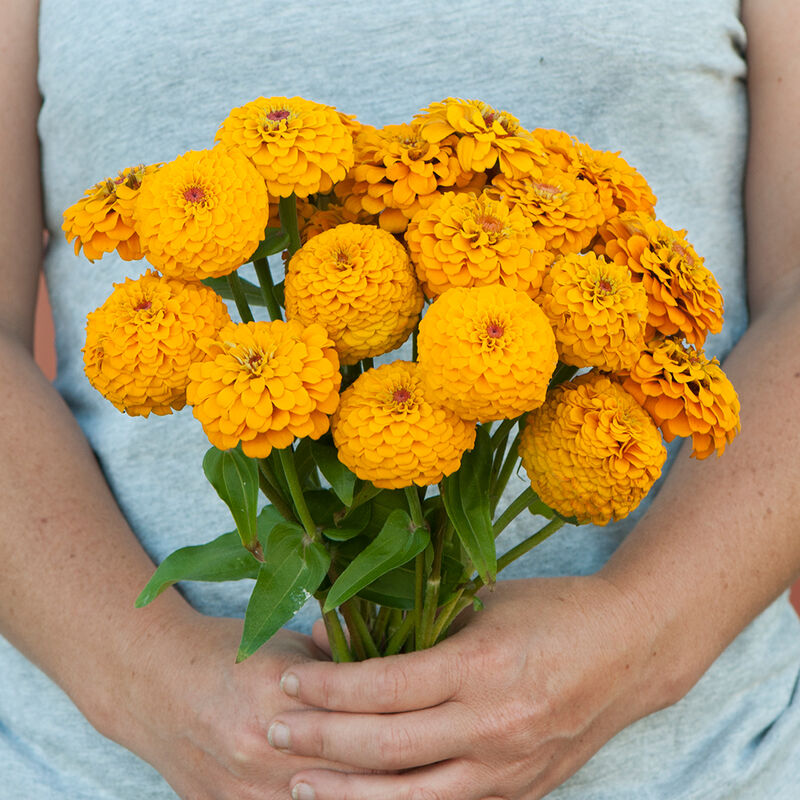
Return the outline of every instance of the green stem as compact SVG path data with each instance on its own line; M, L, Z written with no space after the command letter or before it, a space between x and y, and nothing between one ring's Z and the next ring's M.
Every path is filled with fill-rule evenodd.
M404 488L408 502L410 514L413 522L419 527L425 527L425 523L420 500L416 486L412 485Z
M556 517L531 536L521 542L498 559L497 566L498 573L514 561L548 538L562 527L566 523L563 519Z
M354 659L347 642L345 635L338 617L335 610L328 612L323 612L323 618L334 661L339 663L346 662L352 662ZM324 597L319 600L321 609L324 605Z
M228 284L233 295L241 319L243 323L253 322L254 318L245 295L238 272L235 271L228 274L227 278Z
M287 481L294 506L298 516L306 532L313 541L317 541L319 537L316 527L305 500L297 472L292 448L291 446L277 451Z
M383 605L379 611L372 632L373 641L380 645L386 636L392 609Z
M370 633L367 625L355 602L352 600L345 603L341 606L341 610L347 624L351 637L351 641L356 649L360 660L367 658L372 658L381 656Z
M276 482L275 477L263 459L258 459L259 473L259 485L262 492L283 517L289 521L296 522L297 520L290 506L286 501L279 489Z
M508 449L502 466L496 480L492 486L490 491L491 503L491 514L493 515L517 463L519 456L518 450L521 435L519 432Z
M454 609L458 606L464 593L465 589L461 588L448 603L443 606L434 624L432 638L434 643L438 642L446 632L455 617L453 614Z
M420 631L417 646L418 650L430 648L436 642L432 632L438 604L441 581L441 564L445 537L444 531L440 531L435 534L434 545L434 554L430 573L426 582Z
M490 444L493 451L497 448L501 439L507 438L513 428L517 422L517 418L503 420L497 428L491 435Z
M281 197L279 200L279 215L282 227L289 236L289 241L288 254L290 258L301 246L297 217L296 198L294 193L287 198Z
M384 656L389 656L399 653L409 636L414 627L415 617L414 613L408 613L402 623L395 631L391 637L384 652Z
M493 533L496 538L507 526L514 519L536 499L536 495L531 487L527 487L521 493L506 509L493 525Z
M420 649L420 638L422 630L422 620L424 603L425 569L425 549L417 555L415 561L415 576L414 607L412 616L414 617L414 632L415 630L414 643L415 649Z
M259 281L261 292L271 320L282 320L281 310L274 292L274 286L267 258L255 259L253 263Z

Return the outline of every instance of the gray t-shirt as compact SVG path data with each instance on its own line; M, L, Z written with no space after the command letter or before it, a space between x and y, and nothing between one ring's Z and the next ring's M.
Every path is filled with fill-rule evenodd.
M409 120L419 108L448 96L480 99L517 116L525 127L562 128L599 149L617 150L646 176L658 197L658 215L670 226L683 229L719 279L726 301L726 325L706 350L724 356L746 327L741 191L746 133L744 34L734 0L677 0L671 3L636 0L448 2L428 0L334 3L304 0L291 3L97 0L89 6L64 0L40 0L40 86L44 101L40 121L47 223L52 235L46 266L57 332L60 389L88 436L122 508L147 551L158 561L180 545L205 541L232 527L227 511L204 480L200 464L208 443L189 409L167 418L133 419L120 414L87 384L82 368L85 315L105 300L113 283L145 269L110 256L93 265L75 257L60 232L61 213L92 183L129 165L169 160L186 150L211 146L216 128L231 108L262 95L298 95L331 104L374 126ZM800 797L800 700L796 690L800 665L800 627L785 597L749 626L681 703L640 721L618 735L551 797L557 800L766 798L788 800ZM0 642L0 800L167 800L174 793L150 767L95 732L56 686L4 642ZM634 522L612 526L567 528L515 565L514 575L588 574L602 565ZM242 584L188 584L183 591L206 614L243 614L250 587ZM306 629L315 611L310 607L295 623ZM524 524L508 532L509 542L526 534Z

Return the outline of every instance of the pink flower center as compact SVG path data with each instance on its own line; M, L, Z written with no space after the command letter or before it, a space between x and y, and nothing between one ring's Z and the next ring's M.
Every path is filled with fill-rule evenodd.
M486 233L499 233L502 231L503 227L501 220L489 215L485 215L478 218L478 223Z
M599 291L605 294L609 294L612 290L613 287L609 281L605 279L602 279L597 282L596 286Z
M143 300L136 306L134 310L138 311L149 310L152 305L151 301Z
M184 197L187 202L194 204L199 203L204 201L206 196L204 190L198 186L191 186L185 190Z
M266 115L266 119L272 122L278 122L288 118L290 114L289 110L283 109L277 109L270 112Z
M262 355L257 353L250 356L247 361L248 365L251 369L257 369L261 365L262 359Z
M488 113L483 116L484 122L488 125L492 125L497 117L497 113L494 111Z
M489 323L486 328L486 334L491 338L497 339L501 337L504 333L504 328L500 325L496 323Z
M411 398L411 394L406 388L396 389L392 396L393 400L398 403L405 403Z

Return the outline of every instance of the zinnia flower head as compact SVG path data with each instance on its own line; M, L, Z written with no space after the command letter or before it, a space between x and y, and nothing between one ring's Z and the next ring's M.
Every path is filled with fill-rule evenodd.
M716 358L708 360L701 349L685 345L674 339L657 340L650 343L638 361L623 380L623 386L648 412L661 429L665 439L669 442L676 436L692 438L692 456L702 460L715 452L720 455L740 430L740 404L735 389L721 368Z
M285 281L285 302L287 318L300 320L306 324L317 322L324 326L335 345L343 364L353 364L362 358L376 356L399 347L408 337L415 326L424 302L424 298L405 249L391 234L374 226L346 223L312 237L289 261Z
M321 326L314 324L305 327L297 321L278 321L226 325L215 338L204 340L201 345L206 353L206 360L195 362L190 369L187 399L212 444L222 450L234 448L241 442L243 453L254 458L267 457L273 448L281 449L291 445L296 437L318 438L329 429L329 416L337 408L341 378L338 358L332 343Z
M402 233L410 220L417 211L430 205L440 194L440 187L468 184L473 174L462 169L455 154L456 136L450 136L439 142L429 142L420 136L419 125L402 124L364 131L355 140L355 163L345 181L337 185L336 192L351 213L366 213L379 216L378 221L381 227L393 233Z
M576 517L579 523L592 522L600 526L627 516L639 503L659 476L667 454L660 434L650 418L630 394L601 373L590 373L553 389L544 404L527 417L520 438L520 455L533 489L544 502L563 516Z
M418 374L417 365L411 362L397 361L365 372L342 394L339 406L331 422L333 437L341 461L360 478L371 481L380 488L401 488L415 484L422 486L436 483L458 469L463 453L474 445L475 424L464 420L437 402L437 397L425 389Z
M141 165L128 168L120 172L116 178L108 178L99 182L87 190L84 197L65 211L62 227L68 242L74 241L75 255L79 254L82 248L85 257L91 262L116 249L122 259L128 261L141 259L143 255L133 216L133 211L142 183L146 176L156 171L162 165L156 164L147 166Z
M593 253L570 255L557 259L548 272L537 300L541 305L554 329L560 361L578 367L594 366L606 371L613 371L630 368L635 363L644 347L645 320L647 312L647 296L641 283L634 283L626 266L611 263Z
M647 340L657 331L667 337L679 334L692 344L702 345L708 332L716 333L721 330L723 318L723 302L719 286L713 275L704 265L703 260L685 239L686 231L676 231L643 212L620 214L599 230L605 245L598 248L609 260L628 266L636 280L641 280L648 294Z
M212 150L190 151L165 165L144 183L135 210L138 231L144 247L147 260L164 274L189 280L196 280L227 275L247 261L263 237L268 218L267 195L263 180L247 159L237 152L216 147Z
M316 193L329 193L335 183L342 180L353 163L353 142L350 125L346 125L335 108L296 97L261 97L240 107L234 108L223 122L215 138L227 147L239 149L256 167L266 182L270 195L278 197L289 197L293 192L300 198Z
M433 302L420 323L418 342L418 363L426 389L430 395L465 419L484 421L515 417L540 405L544 400L548 384L557 362L555 339L547 318L539 306L526 294L502 285L449 289Z
M427 142L438 143L455 134L457 138L456 154L462 169L472 172L485 172L496 167L507 177L520 176L530 173L536 164L544 163L546 159L542 145L526 130L519 125L519 121L509 113L495 109L481 101L448 98L440 102L433 103L416 115L414 120L420 124L420 134Z
M114 291L102 306L88 315L86 344L83 350L86 375L93 386L120 410L130 415L169 414L184 407L190 363L203 355L197 344L199 339L212 336L230 320L225 304L215 292L199 283L187 283L148 272L136 280L126 279L124 283L115 285Z
M653 216L656 198L643 176L616 153L594 149L566 133L558 130L536 129L533 134L542 144L560 168L574 173L581 179L587 180L594 186L606 220L623 211L641 211Z
M447 192L430 206L415 215L406 233L406 241L419 278L428 297L439 295L449 288L479 286L500 283L533 296L537 294L547 267L553 261L553 255L544 250L544 241L534 230L532 224L521 211L484 194L478 195Z
M590 244L605 217L592 184L554 166L546 166L522 178L510 179L501 175L495 177L489 190L492 195L520 209L533 224L536 232L542 236L548 249L565 254L580 252Z

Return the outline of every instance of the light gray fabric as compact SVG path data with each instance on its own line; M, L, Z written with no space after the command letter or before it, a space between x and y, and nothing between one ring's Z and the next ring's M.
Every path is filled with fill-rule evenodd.
M98 0L91 4L41 0L40 83L44 104L40 118L47 224L53 234L46 265L57 331L59 387L88 435L123 509L148 551L158 561L178 546L205 541L232 527L226 510L205 483L199 466L208 442L188 410L168 418L134 419L121 415L90 388L81 372L85 314L105 300L113 282L144 270L110 256L93 265L74 256L60 233L61 213L93 182L130 164L169 160L187 149L207 147L230 108L262 95L299 95L333 105L375 126L409 119L421 107L450 95L478 99L516 114L524 126L562 128L597 148L618 150L647 177L657 195L659 216L675 228L684 228L721 283L726 301L726 326L707 349L724 355L746 327L741 190L746 130L744 35L734 0L676 0L670 3L636 0L448 2L243 2ZM551 797L557 800L669 800L755 798L791 800L800 796L800 699L796 690L800 660L800 626L784 596L745 631L682 702L623 731ZM0 642L0 799L5 800L164 800L175 795L147 765L95 733L55 685L6 644ZM603 564L633 522L615 526L564 530L517 565L515 575L587 574ZM242 614L249 590L247 585L186 585L188 599L208 614ZM314 613L310 608L295 624L306 629ZM506 536L509 542L526 534L522 525Z

